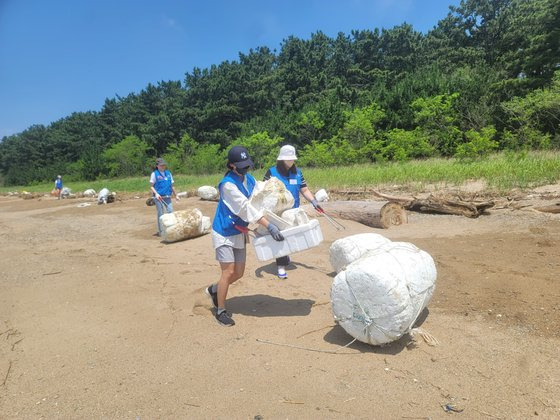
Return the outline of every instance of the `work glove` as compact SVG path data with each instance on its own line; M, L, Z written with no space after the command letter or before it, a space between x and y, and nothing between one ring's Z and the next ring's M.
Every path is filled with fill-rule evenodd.
M269 223L268 226L268 230L274 240L278 241L282 241L284 240L284 236L281 233L279 229L275 224L271 223Z
M316 199L312 199L311 202L312 206L318 211L322 212L323 211L322 207L321 207Z

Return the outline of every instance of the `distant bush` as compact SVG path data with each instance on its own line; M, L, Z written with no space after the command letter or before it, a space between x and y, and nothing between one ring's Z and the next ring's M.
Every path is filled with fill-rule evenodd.
M258 132L249 136L236 139L232 143L232 145L238 145L246 147L250 154L256 169L267 168L275 164L278 154L279 148L283 140L281 137L270 137L267 131Z
M357 150L352 147L347 141L336 138L321 142L314 141L310 145L306 145L299 153L298 165L310 167L323 167L349 165L360 162L360 155Z
M492 125L484 128L480 131L470 130L465 133L465 136L468 141L457 146L455 156L460 159L471 159L484 157L488 155L493 151L498 148L499 145L497 141L493 140L496 134L496 130Z
M211 174L219 172L225 168L225 153L218 144L199 144L186 133L177 144L173 144L168 147L167 151L163 156L171 170L178 173L191 174Z
M110 177L124 177L131 176L143 173L149 168L147 155L148 145L137 137L131 134L112 146L103 153L103 157L107 163Z
M418 129L411 131L407 131L400 129L394 129L385 133L386 144L382 152L384 157L389 160L404 161L414 158L420 158L433 156L435 152L434 147L430 145L428 137L423 131Z

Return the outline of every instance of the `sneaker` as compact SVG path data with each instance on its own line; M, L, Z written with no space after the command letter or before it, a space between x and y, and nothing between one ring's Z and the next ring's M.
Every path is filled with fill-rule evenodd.
M287 279L288 277L284 266L278 266L278 271L277 276L281 279Z
M220 325L228 327L235 325L235 323L230 314L227 313L227 311L224 311L219 314L216 313L216 319Z
M205 289L206 294L211 298L213 305L216 308L218 308L218 300L217 293L213 293L212 290L212 286L213 285L209 286Z

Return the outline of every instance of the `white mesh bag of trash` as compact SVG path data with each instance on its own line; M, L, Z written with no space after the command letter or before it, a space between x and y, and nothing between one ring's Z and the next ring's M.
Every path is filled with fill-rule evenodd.
M197 192L197 196L201 198L202 200L215 201L219 199L219 195L218 191L215 187L209 186L203 186L198 188Z
M177 211L172 213L163 214L160 218L160 223L162 226L162 239L166 242L173 242L196 237L209 233L211 228L210 218L203 215L201 211L195 208L195 209Z
M377 345L389 343L398 339L411 330L419 315L429 302L434 292L437 274L435 264L430 255L411 244L399 242L389 242L365 254L349 265L335 277L331 291L332 310L335 320L352 336L362 342Z
M256 208L263 211L268 210L277 215L281 215L284 210L291 209L294 204L294 199L291 193L287 190L285 186L279 179L273 177L264 182L258 181L250 198L251 204Z
M390 240L381 235L373 233L364 233L350 236L336 240L331 246L329 250L329 255L331 264L334 270L338 273L344 269L350 264L358 259L367 252L374 250L385 244L390 243Z

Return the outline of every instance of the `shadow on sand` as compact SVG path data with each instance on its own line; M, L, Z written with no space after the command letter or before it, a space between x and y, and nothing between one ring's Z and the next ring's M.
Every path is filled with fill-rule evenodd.
M227 308L234 314L242 314L247 316L262 317L297 316L306 316L310 314L312 306L316 301L308 299L285 299L261 294L256 295L240 296L230 298L227 301Z
M398 340L382 346L375 346L356 341L347 347L350 349L357 350L363 353L371 353L392 355L396 355L403 351L411 341L410 335L406 334ZM324 339L327 343L343 346L347 345L354 339L338 324L325 334ZM429 313L428 308L425 308L420 315L414 326L414 327L418 327L422 325L426 319Z

